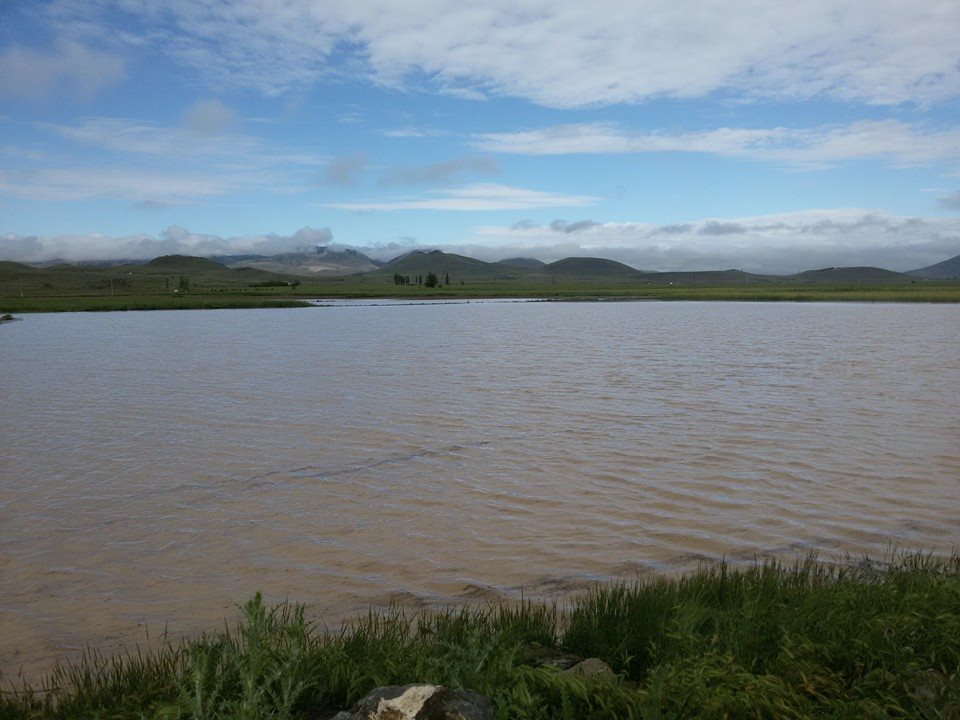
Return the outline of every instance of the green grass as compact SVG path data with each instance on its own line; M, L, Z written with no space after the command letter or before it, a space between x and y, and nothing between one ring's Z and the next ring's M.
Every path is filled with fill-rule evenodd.
M31 718L325 718L381 685L426 682L471 689L491 697L500 719L595 718L960 718L960 559L907 555L883 564L825 565L809 560L791 566L769 563L741 569L719 565L685 577L597 587L565 609L537 604L449 610L406 617L402 611L367 615L339 634L324 633L296 606L265 607L259 596L247 603L238 627L156 651L108 661L90 654L78 665L61 667L38 688L0 694L0 717L12 720ZM582 679L524 661L540 646L605 659L617 673L616 679Z
M0 261L0 313L57 311L299 306L298 300L314 298L414 298L460 299L477 298L534 298L552 300L659 300L933 302L960 302L960 281L841 282L815 273L810 281L721 273L686 273L666 274L677 282L640 277L551 275L543 270L530 273L442 253L439 258L450 267L451 284L431 289L420 286L398 286L385 273L322 278L292 276L251 269L230 269L201 258L164 257L146 264L105 267L60 266L49 268L36 268ZM594 258L585 265L600 274L603 265ZM743 280L720 281L727 276ZM433 268L443 278L447 272Z
M868 286L838 283L803 284L707 285L692 283L670 285L631 281L591 281L533 282L526 280L477 280L430 289L416 286L397 286L392 283L361 282L353 278L340 278L318 283L308 281L296 290L296 295L323 298L369 298L378 297L401 298L532 298L554 300L668 300L834 302L895 302L950 303L960 302L960 282L931 282Z
M148 310L274 308L307 307L311 305L306 300L280 297L192 294L178 295L140 296L89 296L30 298L0 298L0 311L21 313L44 312L117 311Z

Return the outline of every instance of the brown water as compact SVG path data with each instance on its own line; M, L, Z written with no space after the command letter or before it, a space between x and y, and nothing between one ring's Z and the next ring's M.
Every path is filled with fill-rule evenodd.
M808 552L882 556L890 545L949 552L960 538L960 307L911 305L664 303L475 303L427 306L352 306L287 310L35 315L0 328L0 671L35 676L57 658L73 657L88 644L110 651L155 637L167 625L173 635L214 628L259 588L270 601L297 600L332 626L373 604L441 605L450 601L564 595L595 580L686 570L701 560L748 561L763 554L791 559Z

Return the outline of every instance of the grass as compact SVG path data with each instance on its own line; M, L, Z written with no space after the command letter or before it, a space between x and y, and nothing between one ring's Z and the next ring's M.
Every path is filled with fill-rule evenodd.
M773 301L812 302L823 301L953 303L960 302L960 282L923 282L899 284L865 285L854 283L755 284L745 285L736 284L706 285L700 283L660 284L632 281L575 280L534 282L527 280L473 280L432 289L416 286L405 286L359 281L352 278L339 278L320 283L309 282L297 288L296 295L323 298L379 297L402 298L531 298L561 300L660 300Z
M776 279L744 276L742 281L718 282L715 274L680 273L675 283L632 277L578 277L552 276L543 272L502 276L503 268L461 277L452 269L451 284L435 288L395 285L391 278L377 273L324 278L291 276L250 269L228 269L205 259L173 257L141 265L34 268L0 261L0 313L108 310L300 306L305 299L316 298L533 298L553 300L696 300L761 301L960 302L960 281L921 280L894 282Z
M870 287L836 285L764 286L649 286L621 283L570 282L556 285L494 282L476 282L433 289L330 280L321 284L301 286L295 290L288 287L214 288L186 293L105 295L101 294L9 297L0 297L0 313L238 308L295 307L309 306L308 299L390 298L411 299L527 298L558 301L617 300L795 302L883 302L950 303L960 302L960 284L889 285Z
M627 718L960 718L960 559L901 554L882 564L824 565L811 559L789 566L773 562L737 569L720 564L677 579L656 578L631 584L599 586L564 609L536 604L451 610L408 616L399 610L383 614L371 613L336 635L321 631L298 606L265 607L259 595L247 603L238 627L148 653L107 660L90 653L80 664L61 667L39 687L0 694L0 717L11 720L42 718L251 718L327 718L380 685L425 682L470 689L491 696L499 719ZM541 646L606 660L618 677L585 679L526 662Z
M87 296L20 298L0 298L0 310L21 313L44 312L117 311L150 310L272 308L307 307L311 304L303 299L276 297L189 294L179 295L139 296Z

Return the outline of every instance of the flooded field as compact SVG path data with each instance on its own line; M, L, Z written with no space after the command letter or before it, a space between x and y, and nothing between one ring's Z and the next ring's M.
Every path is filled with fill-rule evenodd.
M90 645L108 651L154 640L166 627L173 636L213 627L258 589L271 601L300 600L333 627L373 604L441 605L452 602L564 596L597 580L684 571L705 560L750 561L757 556L882 555L891 545L948 552L960 542L960 307L922 305L663 303L571 303L347 304L305 309L37 315L0 327L0 438L0 672L33 676Z

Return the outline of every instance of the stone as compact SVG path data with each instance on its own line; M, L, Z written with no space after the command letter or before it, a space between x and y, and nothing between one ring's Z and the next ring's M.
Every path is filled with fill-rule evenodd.
M440 686L416 684L403 686L388 686L375 689L356 704L352 712L343 711L334 716L333 720L494 720L493 706L489 698L467 690L455 690Z
M588 658L564 671L571 675L578 675L586 678L603 677L613 679L615 674L608 664L597 658Z

